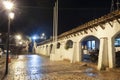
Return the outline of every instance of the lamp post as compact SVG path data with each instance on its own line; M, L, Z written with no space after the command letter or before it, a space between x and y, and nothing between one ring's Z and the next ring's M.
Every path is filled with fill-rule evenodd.
M42 33L42 36L41 34L40 39L46 40L46 36L45 33Z
M58 35L58 2L60 1L56 0L55 0L55 4L53 10L53 40L54 46L53 51L54 55L56 52L56 48L55 50L57 42L58 40L57 41Z
M10 29L10 25L11 19L15 18L14 17L14 13L12 12L11 12L13 8L13 4L14 5L12 2L8 1L4 1L3 3L6 10L7 8L8 14L8 28L7 41L7 47L6 60L6 68L5 75L9 74L8 73L8 66L9 52L9 43Z
M10 30L10 25L11 19L15 18L14 17L14 13L9 13L8 20L8 28L7 41L7 47L6 60L6 69L5 73L7 76L8 72L8 65L9 53L9 42Z
M17 40L21 40L22 36L21 38L21 35L17 35L15 36Z

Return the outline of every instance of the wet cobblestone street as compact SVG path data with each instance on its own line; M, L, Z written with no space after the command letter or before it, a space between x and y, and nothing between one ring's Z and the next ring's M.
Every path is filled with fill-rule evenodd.
M93 68L90 67L85 65L79 64L72 64L68 62L64 61L60 61L56 62L48 61L50 60L46 57L35 55L22 55L17 58L19 59L13 60L12 61L9 65L9 72L8 76L4 79L7 80L120 80L120 70L113 72L115 71L98 71Z

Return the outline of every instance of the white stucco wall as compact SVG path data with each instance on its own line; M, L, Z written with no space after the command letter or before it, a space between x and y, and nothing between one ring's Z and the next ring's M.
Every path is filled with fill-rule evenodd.
M53 54L51 54L55 56L51 58L55 58L52 60L62 60L67 59L71 61L72 63L72 60L76 60L73 62L77 61L75 62L81 61L81 47L80 43L88 36L94 36L100 40L102 38L107 38L107 40L102 40L104 44L104 41L107 41L108 44L105 45L107 45L106 47L108 51L107 50L106 56L107 57L108 55L108 61L107 61L109 64L109 66L114 67L114 51L115 53L114 49L115 50L113 46L114 41L112 41L116 34L117 35L119 32L120 34L120 25L117 20L112 21L110 23L114 26L111 26L107 21L105 24L101 24L104 28L105 26L104 30L103 27L102 29L100 25L92 27L91 29L87 29L86 31L87 33L84 32L84 30L73 34L67 36L71 36L69 38L65 38L65 37L58 41L62 44L61 45L60 48L55 50L57 51ZM40 54L47 55L46 52L45 46L48 45L49 49L47 50L50 50L50 46L51 42L50 43L44 44L37 47L37 52ZM72 40L74 44L75 43L77 44L75 45L74 46L74 47L67 50L64 47L67 40ZM99 50L103 50L101 51L100 52L99 58L101 58L101 57L105 55L102 52L104 51L105 52L102 46L104 46L100 41L100 45L96 45L98 46L103 45L99 48L102 48ZM103 59L100 60L101 59L99 59L100 61L99 62L97 63L102 65L103 63L101 60L105 60ZM51 51L48 51L49 56L50 54L49 52ZM44 48L42 47L40 46L44 46ZM76 34L76 36L73 35Z

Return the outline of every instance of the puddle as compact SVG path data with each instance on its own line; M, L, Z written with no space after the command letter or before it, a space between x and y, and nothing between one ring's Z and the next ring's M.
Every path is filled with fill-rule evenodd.
M97 73L93 72L93 68L88 68L85 70L85 74L88 76L92 77L96 77L97 75Z
M84 71L86 72L90 72L93 71L93 68L88 68Z
M96 77L98 75L95 73L91 72L87 72L86 75L92 77Z

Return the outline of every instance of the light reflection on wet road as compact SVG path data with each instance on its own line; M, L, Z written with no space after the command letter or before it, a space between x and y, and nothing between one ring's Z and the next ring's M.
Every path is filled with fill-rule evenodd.
M8 80L39 80L42 76L40 68L41 69L40 67L42 66L41 63L44 62L44 59L41 57L37 55L20 55L17 60L17 62L16 60L13 64L12 62L11 65L9 69L9 76L8 74L9 78Z
M120 80L120 72L103 71L101 72L95 70L94 68L80 64L72 64L68 62L64 61L49 61L49 58L43 57L44 56L34 55L20 55L16 61L16 59L12 60L12 63L10 63L9 68L9 73L6 79L4 80Z

